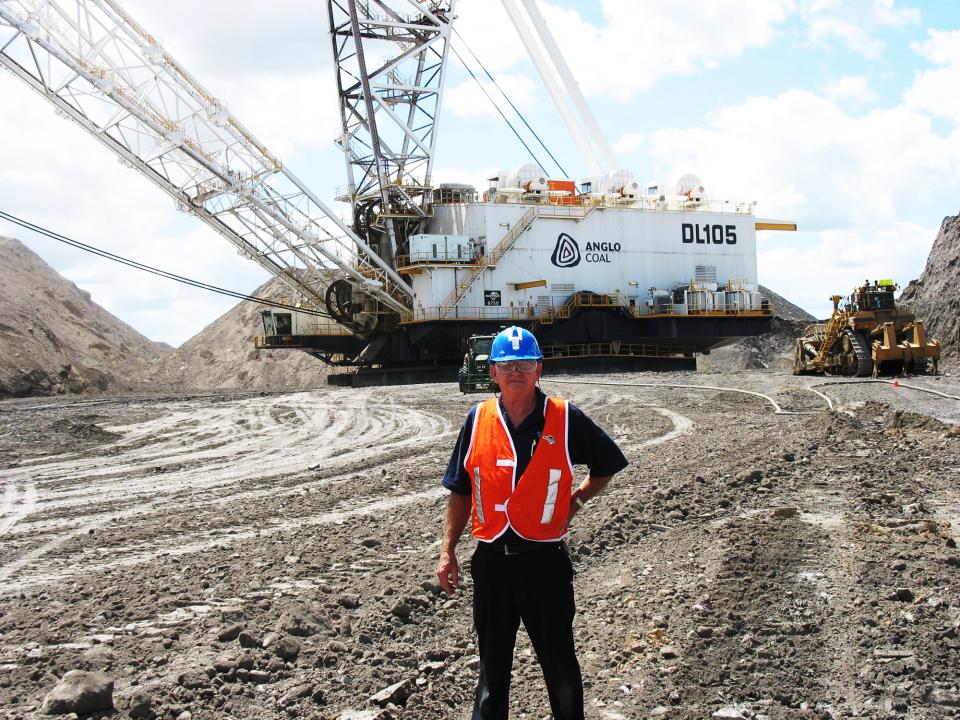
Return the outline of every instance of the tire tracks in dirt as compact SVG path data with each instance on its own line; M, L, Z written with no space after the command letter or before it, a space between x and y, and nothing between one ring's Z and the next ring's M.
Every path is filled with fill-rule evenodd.
M37 504L37 493L36 486L28 480L21 485L22 489L18 490L17 485L13 480L8 480L3 499L0 503L0 538L5 535L19 522L33 511Z
M165 526L164 518L180 516L184 507L216 506L220 510L233 503L247 504L298 493L310 487L336 484L355 474L360 466L371 468L456 432L450 420L439 414L375 400L372 390L341 397L312 393L249 399L192 409L176 403L170 412L143 424L109 428L123 437L79 458L76 453L33 460L12 469L5 500L13 507L15 483L34 482L43 490L39 503L35 491L14 515L3 515L2 527L10 531L0 567L0 579L11 588L35 581L49 582L104 563L89 555L107 554L140 562L145 544L153 548L149 556L221 539L196 540L210 531L209 527L196 527L186 536ZM69 564L50 556L70 542L118 520L137 520L137 542L88 547L67 554L74 560ZM172 465L175 469L165 472L155 471ZM324 478L314 479L321 468Z

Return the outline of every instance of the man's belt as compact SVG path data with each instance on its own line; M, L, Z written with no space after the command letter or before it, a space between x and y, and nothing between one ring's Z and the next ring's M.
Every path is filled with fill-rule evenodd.
M507 556L519 555L529 552L540 550L555 549L561 546L561 542L557 541L551 541L547 542L517 542L509 543L505 542L481 543L479 545L486 548L495 553Z

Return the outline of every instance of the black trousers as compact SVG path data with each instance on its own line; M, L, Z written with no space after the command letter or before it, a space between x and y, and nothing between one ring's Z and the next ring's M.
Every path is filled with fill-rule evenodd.
M582 678L575 652L572 626L575 613L572 566L564 546L556 543L515 555L505 555L502 551L480 542L471 561L471 573L474 585L473 610L480 655L480 674L472 720L507 720L516 633L522 621L530 638L543 672L554 720L582 720L584 716Z

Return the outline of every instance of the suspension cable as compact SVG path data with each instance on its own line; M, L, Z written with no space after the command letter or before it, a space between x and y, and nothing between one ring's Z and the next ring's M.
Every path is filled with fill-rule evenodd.
M490 95L479 79L465 62L457 50L451 44L451 49L463 66L478 85L481 90L497 111L498 113L533 159L545 175L549 174L541 162L524 140L516 129Z
M248 301L283 309L294 310L305 314L324 317L331 317L328 313L317 310L299 307L277 301L260 298L236 291L223 288L172 273L107 251L60 234L0 210L0 218L49 238L115 262L177 282L244 301Z
M525 117L502 88L476 54L466 42L462 35L454 28L453 31L463 45L484 72L487 77L493 84L550 158L557 166L564 178L569 176L565 170L540 137L528 122ZM466 66L461 56L457 54L458 59Z

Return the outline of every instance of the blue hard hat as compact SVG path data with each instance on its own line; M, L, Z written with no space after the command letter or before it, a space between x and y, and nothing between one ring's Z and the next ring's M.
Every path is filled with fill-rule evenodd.
M529 330L515 326L511 326L498 333L493 340L489 360L494 363L503 361L526 360L539 360L543 358L537 340Z

